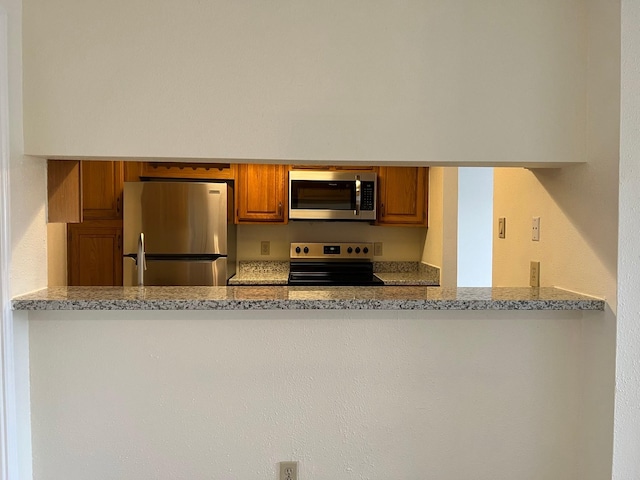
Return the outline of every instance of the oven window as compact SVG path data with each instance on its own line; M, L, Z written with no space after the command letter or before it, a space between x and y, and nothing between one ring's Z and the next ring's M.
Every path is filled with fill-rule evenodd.
M293 180L291 183L291 205L293 209L310 209L333 210L355 210L355 182L351 181L319 181Z

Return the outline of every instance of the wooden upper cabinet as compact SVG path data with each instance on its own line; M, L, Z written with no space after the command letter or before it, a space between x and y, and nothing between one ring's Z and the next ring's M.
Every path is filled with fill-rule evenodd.
M80 161L74 160L48 160L47 164L48 216L48 222L53 223L78 223L82 221L81 183L81 166Z
M122 201L124 169L122 161L82 161L82 186L83 214L84 220L122 219Z
M236 223L262 223L266 222L277 223L286 223L288 215L287 194L287 166L281 165L251 164L242 164L237 166L237 176L235 190L236 216Z
M377 225L392 225L427 226L428 167L378 167L378 187L379 195L377 204L378 212Z
M119 286L123 285L122 270L122 227L118 225L98 225L99 222L92 222L92 225L84 224L68 224L67 242L68 256L68 285L73 286Z

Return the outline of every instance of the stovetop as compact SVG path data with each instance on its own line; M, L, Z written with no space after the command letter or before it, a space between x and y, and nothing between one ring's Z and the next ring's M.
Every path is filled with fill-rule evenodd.
M359 286L384 285L383 281L373 274L373 245L369 243L292 243L290 250L290 269L288 285L313 286Z
M305 260L322 261L343 261L347 260L364 261L373 261L373 244L369 243L291 243L290 252L290 257L291 261Z

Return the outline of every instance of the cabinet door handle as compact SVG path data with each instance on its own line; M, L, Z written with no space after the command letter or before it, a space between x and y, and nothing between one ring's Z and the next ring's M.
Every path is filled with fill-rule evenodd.
M278 205L278 216L282 216L282 202L279 202Z
M380 207L381 211L381 216L384 216L385 214L385 210L384 203L382 203Z
M117 214L120 214L121 210L121 205L120 207L121 201L120 196L118 196L118 198L116 200L116 210Z

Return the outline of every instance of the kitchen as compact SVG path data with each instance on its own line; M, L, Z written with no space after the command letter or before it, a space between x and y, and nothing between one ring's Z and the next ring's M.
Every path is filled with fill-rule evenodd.
M245 267L253 266L258 271L273 268L281 271L287 267L291 253L288 245L293 242L366 242L378 244L379 251L375 252L372 244L370 255L360 256L376 262L376 270L392 273L428 271L429 275L415 276L414 284L439 285L439 268L421 263L426 233L428 201L428 168L400 167L364 168L356 169L328 167L307 168L272 165L187 164L128 162L49 161L49 215L52 222L48 225L49 286L76 285L123 285L123 270L125 286L135 284L131 266L137 264L135 254L140 227L127 239L128 231L122 227L128 206L123 193L125 182L151 181L151 186L157 186L159 181L228 181L234 195L229 200L232 217L229 222L231 261L239 263L228 267L230 274L214 283L212 278L193 280L192 285L223 284L238 270L238 275L230 280L232 285L240 285L243 278L253 284L257 279L246 275ZM318 222L318 212L332 212L316 207L304 214L302 219L290 219L289 204L289 175L307 176L314 175L324 171L333 177L360 178L365 174L371 177L372 196L378 207L378 212L371 206L373 216L362 221ZM343 192L349 207L355 206L356 197L355 183ZM150 213L158 209L162 195L148 192ZM282 284L281 279L260 275L263 284ZM210 218L217 218L219 213L203 214L195 225L203 224ZM435 215L431 228L435 230L441 229L441 215ZM169 223L164 225L165 230L190 228ZM399 281L399 275L387 275L387 281ZM128 201L140 204L139 192ZM123 268L118 261L123 254L128 256ZM176 253L165 247L161 247L165 254ZM139 209L131 205L131 218ZM168 280L168 284L183 284L175 280ZM353 210L338 210L352 215ZM378 182L382 193L378 199ZM73 223L57 225L65 220ZM147 285L159 285L148 280ZM219 236L211 231L211 238Z
M612 351L611 310L581 317L555 312L427 313L351 312L261 312L260 320L234 312L220 312L215 322L199 312L145 314L96 312L30 313L34 453L53 455L35 457L35 472L47 466L61 472L80 464L68 458L64 442L52 446L45 437L55 419L76 425L68 405L87 428L69 440L84 459L82 432L103 431L102 448L118 459L117 435L99 418L113 418L121 431L145 439L128 445L141 450L132 463L115 463L144 479L136 459L149 458L154 465L172 468L171 453L159 441L171 429L195 450L177 449L191 461L179 464L203 474L224 471L224 463L217 454L213 465L201 459L225 451L238 476L251 477L256 470L269 476L275 463L300 453L307 478L364 474L367 478L388 478L394 470L411 479L428 470L438 477L601 478L610 465ZM57 18L57 24L85 25L93 16L65 8L66 20L44 3L37 8L48 15L36 18L32 3L25 5L25 152L45 158L201 158L270 159L282 161L325 159L337 164L384 164L396 158L429 166L474 162L479 165L578 163L586 157L588 164L558 169L496 169L496 215L509 218L507 238L494 251L496 285L526 285L528 261L538 257L545 266L544 282L612 299L616 296L611 197L615 197L615 113L607 108L616 69L593 67L610 61L608 45L615 47L615 29L599 28L616 15L595 15L572 25L574 5L532 5L503 13L507 21L485 35L483 23L459 24L455 6L444 7L422 37L414 27L425 17L398 10L373 15L382 24L401 22L407 25L407 42L389 43L412 52L412 44L427 48L427 64L445 66L432 78L398 64L403 56L386 56L381 64L397 66L391 75L375 70L388 90L409 71L436 96L411 87L398 96L386 92L374 106L379 91L361 90L350 100L322 84L316 110L296 84L279 75L279 56L270 70L259 53L249 72L273 83L271 93L259 89L247 99L230 98L227 110L212 109L208 99L177 108L160 83L137 81L167 77L152 69L167 66L163 53L175 51L163 32L154 39L160 46L143 67L134 69L127 86L112 78L126 54L108 68L89 54L55 56L56 42L82 50L92 43L71 41L75 27L50 35L42 18ZM341 28L330 58L297 58L301 79L337 79L313 70L318 64L361 65L348 47L342 56L341 46L358 47L358 41ZM117 391L124 397L99 400L100 380L110 379L108 364L120 372L136 364L138 369L123 377L132 388ZM34 209L38 216L15 214L17 238L44 237L43 207ZM171 82L183 96L214 72L182 73ZM256 47L290 52L301 45L288 41L292 28ZM590 42L606 45L592 56L585 77L586 45L575 40L581 27L591 29ZM281 380L294 379L279 396L269 392L269 371L259 367L271 364ZM155 35L154 22L164 25L168 11L152 9L138 33ZM76 375L80 383L67 383L67 392L84 391L94 400L78 404L54 382ZM349 381L359 380L357 394L370 399L365 410L349 409ZM91 350L104 355L104 368L92 381L80 366L91 364ZM534 245L525 236L536 213L543 218L543 241ZM194 417L164 410L157 400L170 393L174 404L203 415ZM131 411L131 428L115 408L128 393L135 394ZM42 170L29 178L44 193L43 161L30 158ZM46 286L46 272L31 268L28 275L37 275L30 289ZM173 21L202 25L186 7ZM174 383L175 392L152 375L160 366ZM286 355L291 344L308 353L309 362ZM495 17L470 4L464 6L493 26ZM419 99L433 106L433 118L412 108ZM289 428L285 443L277 442L277 417ZM282 92L280 84L291 90L291 102L281 97L270 106L263 103ZM174 338L184 355L158 359L158 353L175 352L169 341ZM169 98L147 110L134 108L150 98ZM216 421L205 426L225 435L211 436L197 424L208 417ZM100 22L109 25L118 12L100 10ZM519 29L515 43L509 25L529 25L534 17L534 29ZM255 381L255 396L242 394L245 381ZM197 366L222 365L215 378ZM514 78L513 71L541 72L545 75ZM66 111L53 108L62 99L75 99ZM145 378L153 397L133 387ZM57 417L46 411L44 397L59 408ZM357 21L357 12L347 12L335 22ZM88 403L97 403L105 415L92 417ZM460 44L455 39L469 39L472 31L483 41ZM188 67L190 56L173 59L178 68ZM497 50L512 61L509 67L493 56ZM318 32L303 21L292 30ZM135 353L142 345L156 365ZM344 119L336 121L334 106L343 105ZM107 97L96 117L94 99ZM191 404L177 390L195 391ZM283 121L261 122L271 111ZM345 86L368 84L348 76ZM376 44L374 50L389 55L388 46ZM40 34L49 47L35 49ZM586 116L587 105L603 115ZM272 358L263 354L265 346L275 348ZM106 34L98 23L87 31ZM19 242L14 256L26 259ZM89 94L76 81L97 88ZM262 32L270 23L251 24ZM480 60L497 69L477 68ZM324 12L315 12L316 22L326 18ZM116 49L122 38L111 34ZM417 385L434 385L430 393ZM18 284L16 294L30 290ZM395 383L394 372L406 372ZM374 387L395 384L395 390ZM245 415L230 406L243 406Z

